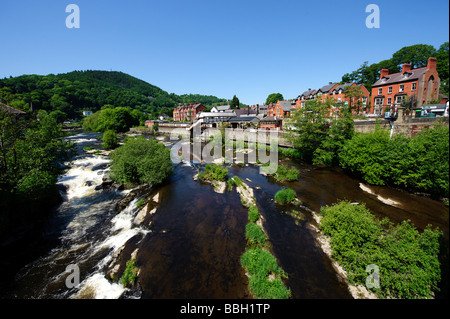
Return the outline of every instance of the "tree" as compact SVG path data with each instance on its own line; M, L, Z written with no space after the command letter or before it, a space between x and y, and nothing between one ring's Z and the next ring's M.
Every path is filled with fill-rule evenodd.
M265 104L267 105L271 103L277 103L279 101L283 101L284 99L282 94L280 93L271 93L267 98Z
M66 113L59 110L55 110L50 113L49 116L53 117L57 123L62 123L67 119L67 115Z
M162 182L172 173L173 168L170 157L170 150L160 143L153 139L149 139L139 136L140 137L127 139L126 143L115 150L111 156L112 160L111 169L111 178L118 183L139 184L146 184L153 186Z
M102 140L103 140L103 147L106 149L112 149L116 148L119 144L119 140L117 135L116 134L113 130L108 130L104 132Z
M331 106L331 101L328 99L323 102L319 100L313 100L305 102L305 106L296 112L292 118L292 126L296 127L297 130L292 132L288 135L288 139L292 142L295 148L302 154L302 158L307 161L312 162L314 156L314 152L319 148L326 137L328 133L329 123L326 116Z
M347 99L348 97L349 103L348 108L351 113L356 107L357 114L359 114L362 103L361 98L362 98L364 94L360 86L352 86L354 87L349 86L344 88L344 94Z
M449 42L444 42L439 48L436 53L437 63L437 69L441 82L440 93L443 94L447 96L449 95Z
M239 108L239 99L235 96L237 95L234 95L231 101L230 105L232 109L236 109Z
M404 47L393 54L392 59L396 65L401 65L399 64L407 63L411 64L412 69L416 68L420 68L426 66L428 61L428 58L436 54L435 48L431 45L419 44L410 46Z
M53 117L43 115L39 121L31 120L0 111L0 236L14 228L29 224L39 216L49 211L49 205L53 205L60 196L56 186L58 175L62 173L64 168L59 163L66 160L70 157L72 148L70 143L62 140L64 133Z
M322 141L320 146L314 151L313 164L339 165L339 154L343 148L347 141L351 140L354 134L354 124L351 112L349 108L341 107L339 118L333 119L326 135Z

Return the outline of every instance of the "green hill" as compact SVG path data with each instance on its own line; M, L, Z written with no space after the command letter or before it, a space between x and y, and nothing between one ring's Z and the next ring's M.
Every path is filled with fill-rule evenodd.
M197 102L209 105L226 103L226 99L220 99L214 96L209 96L193 94L178 95L167 92L153 85L122 72L110 71L74 71L69 73L54 75L24 75L0 80L0 101L18 109L29 112L32 105L34 110L44 110L48 112L59 110L67 114L68 118L81 118L83 110L99 111L104 105L111 105L115 107L128 107L156 115L164 113L171 114L174 107L179 103Z

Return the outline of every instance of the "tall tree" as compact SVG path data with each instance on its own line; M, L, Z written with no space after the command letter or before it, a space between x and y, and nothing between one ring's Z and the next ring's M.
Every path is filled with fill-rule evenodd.
M319 100L311 100L306 102L304 107L302 108L292 116L292 124L290 124L298 129L292 132L288 137L293 144L295 148L299 150L304 160L312 162L314 156L314 152L319 148L326 137L328 133L329 122L326 117L331 107L331 101L328 99L323 102Z
M280 93L271 93L267 98L265 104L267 105L271 103L278 103L276 102L280 101L284 100L283 95Z
M437 63L437 70L439 74L441 81L440 93L444 95L449 96L449 42L444 42L439 48L436 53Z
M435 56L436 52L435 48L431 45L419 44L410 46L404 47L393 54L392 58L394 62L398 65L405 63L410 63L412 68L418 68L423 67L427 65L428 59L431 56Z
M235 96L237 95L234 95L231 101L230 105L232 109L236 109L239 108L239 99Z

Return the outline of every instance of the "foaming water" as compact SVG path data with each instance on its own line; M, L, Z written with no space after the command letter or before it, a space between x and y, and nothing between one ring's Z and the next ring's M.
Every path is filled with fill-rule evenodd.
M109 282L105 276L105 268L111 260L113 255L131 238L140 233L145 234L149 231L133 226L133 220L138 210L136 206L137 200L132 201L117 215L115 211L115 202L129 191L103 190L95 190L96 186L100 185L108 172L109 158L97 155L81 155L73 160L70 164L70 169L58 179L58 183L63 190L64 201L49 222L47 237L56 237L58 245L44 256L23 268L16 277L17 290L15 296L21 298L118 298L126 290L122 285ZM80 285L75 288L66 287L66 280L69 274L65 268L71 265L77 265L80 270ZM96 139L82 136L78 139L76 135L71 141L85 143L95 143Z

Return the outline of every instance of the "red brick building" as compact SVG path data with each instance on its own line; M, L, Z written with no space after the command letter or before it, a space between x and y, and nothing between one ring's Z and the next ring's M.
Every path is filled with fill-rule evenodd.
M314 94L315 98L323 102L325 99L329 97L331 93L339 84L337 83L331 83L330 81L330 83L324 86L317 90Z
M360 112L367 107L370 100L370 93L364 85L359 85L353 82L354 83L346 83L336 86L330 91L329 96L331 98L345 106L351 106L353 110L353 114L355 114L359 111ZM351 97L349 90L353 90L356 93L360 94L362 97L357 97L355 96Z
M379 114L383 114L383 109L392 105L397 106L401 104L406 98L413 99L417 103L412 107L419 107L433 100L437 100L439 96L440 79L436 69L437 59L433 57L429 57L427 66L422 68L412 69L410 64L404 62L401 73L389 74L389 69L382 69L379 80L372 85L372 104L371 113Z
M200 103L189 103L185 105L180 105L176 108L174 109L173 114L173 119L175 122L188 121L193 121L199 113L201 113L206 108Z
M277 117L281 118L285 117L289 117L291 112L292 107L295 107L291 101L279 101L274 105L272 104L268 106L267 112L267 116L272 117Z
M297 112L301 108L305 106L306 101L313 99L314 99L314 93L317 91L313 89L309 89L300 95L299 95L295 101L295 107L297 110Z

